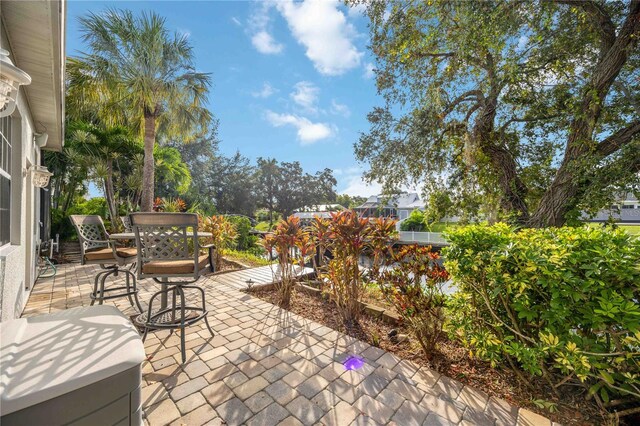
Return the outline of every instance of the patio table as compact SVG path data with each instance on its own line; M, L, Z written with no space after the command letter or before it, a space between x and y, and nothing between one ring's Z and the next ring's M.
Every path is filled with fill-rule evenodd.
M109 235L109 239L115 241L126 241L135 240L135 232L125 232L123 233L115 233ZM160 309L165 309L168 305L168 297L167 293L163 293L160 297L161 301L161 305ZM211 232L198 232L197 234L199 238L209 238L213 236ZM187 232L187 237L191 237L195 234L192 232ZM166 281L166 278L162 278L161 281Z

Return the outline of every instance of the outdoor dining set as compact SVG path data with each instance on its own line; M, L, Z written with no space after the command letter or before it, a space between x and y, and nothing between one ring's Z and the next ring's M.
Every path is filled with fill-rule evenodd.
M93 289L90 296L92 306L96 302L102 305L105 300L127 297L132 306L140 313L131 319L141 332L143 341L151 329L180 329L182 362L186 362L185 347L185 327L203 319L213 337L213 331L208 323L204 289L195 284L204 273L214 270L213 255L215 249L214 245L201 245L200 238L211 237L211 233L198 232L198 218L196 214L186 213L154 213L134 213L120 218L126 232L108 234L102 219L99 215L72 215L71 220L77 231L80 245L81 263L99 265L101 269L95 274ZM151 278L162 287L149 298L146 312L140 303L136 279ZM124 273L124 285L108 286L108 277L117 277ZM185 296L185 290L194 292L200 299L197 304L190 303Z

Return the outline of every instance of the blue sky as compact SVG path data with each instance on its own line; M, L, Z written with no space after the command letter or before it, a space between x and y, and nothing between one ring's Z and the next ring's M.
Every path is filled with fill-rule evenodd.
M366 116L373 106L383 102L376 93L372 70L373 59L367 49L368 40L367 19L359 10L346 8L341 2L329 0L294 2L287 0L275 2L233 1L171 1L101 2L72 0L68 2L67 55L72 56L83 50L77 18L90 11L98 13L109 6L137 11L152 10L165 17L169 28L187 34L194 48L196 66L199 71L211 73L213 81L208 107L220 121L219 133L221 151L228 156L238 151L253 160L259 157L273 157L281 161L299 161L305 170L312 172L326 168L332 169L338 181L338 192L353 195L370 195L379 192L379 185L367 186L361 181L362 167L357 164L353 152L353 144L368 127Z

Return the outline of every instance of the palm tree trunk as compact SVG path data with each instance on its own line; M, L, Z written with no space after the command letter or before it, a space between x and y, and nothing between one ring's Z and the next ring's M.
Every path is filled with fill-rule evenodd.
M141 207L141 212L150 212L153 210L154 194L154 171L155 165L154 160L155 132L155 121L156 117L150 112L145 112L144 153L143 178L142 188Z
M110 157L106 161L107 171L107 175L104 181L105 191L105 196L107 204L109 211L112 230L116 230L118 227L118 222L117 220L118 216L115 197L114 193L113 182L113 161Z

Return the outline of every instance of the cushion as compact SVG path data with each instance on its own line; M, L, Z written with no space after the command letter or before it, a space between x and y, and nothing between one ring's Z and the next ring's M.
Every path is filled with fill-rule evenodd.
M85 252L85 259L90 261L103 260L110 260L115 261L113 253L112 248L108 247L103 248L95 249ZM137 249L134 247L118 247L116 249L118 256L126 258L133 257L137 256Z
M194 262L191 260L176 260L172 261L151 261L144 264L141 271L145 274L190 274L194 273ZM205 254L198 257L198 266L199 270L205 269L209 263L209 256Z
M111 247L103 247L105 248L94 249L85 252L85 260L111 260L115 261L114 255Z
M116 250L118 256L126 258L129 257L133 257L137 256L137 248L135 247L117 247Z

